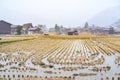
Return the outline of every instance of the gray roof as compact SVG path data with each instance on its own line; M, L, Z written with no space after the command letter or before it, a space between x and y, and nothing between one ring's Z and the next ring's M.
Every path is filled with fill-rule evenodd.
M32 23L27 23L23 25L23 29L28 30L29 28L33 28L33 27Z

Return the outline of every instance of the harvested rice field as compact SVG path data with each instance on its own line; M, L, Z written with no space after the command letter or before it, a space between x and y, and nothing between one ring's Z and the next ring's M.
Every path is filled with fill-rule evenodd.
M120 80L120 36L86 36L85 39L82 35L82 37L78 36L79 37L74 36L61 37L56 36L52 37L38 36L19 36L21 37L16 36L6 37L0 36L2 40L0 40L0 80Z

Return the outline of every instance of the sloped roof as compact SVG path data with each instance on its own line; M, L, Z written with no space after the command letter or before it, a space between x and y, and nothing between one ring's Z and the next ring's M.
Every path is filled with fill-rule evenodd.
M33 27L32 23L27 23L23 25L23 29L28 29L30 26L32 28Z
M13 25L12 24L7 22L3 20L0 20L0 23L4 23L9 25Z
M8 33L9 31L9 34L11 30L11 26L12 24L2 20L0 20L0 33Z

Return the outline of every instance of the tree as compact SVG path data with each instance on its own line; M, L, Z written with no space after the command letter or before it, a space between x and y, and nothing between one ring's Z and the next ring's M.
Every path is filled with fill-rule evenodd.
M87 21L84 26L84 28L88 28L89 26Z
M114 34L114 28L111 26L109 29L109 34Z
M92 24L92 28L95 28L95 26L96 25Z
M60 28L56 23L55 26L55 31L58 35L60 31Z
M17 35L20 35L21 33L22 27L23 26L19 25L17 27L16 33L17 31Z
M62 28L64 28L62 24L61 27Z

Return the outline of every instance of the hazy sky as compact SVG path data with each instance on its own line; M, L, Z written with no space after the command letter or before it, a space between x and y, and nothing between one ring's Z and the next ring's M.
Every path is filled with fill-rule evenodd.
M54 26L54 24L57 24L67 26L80 26L85 22L92 18L95 15L100 12L107 9L115 6L120 5L120 0L0 0L0 19L1 19L5 20L14 24L23 24L27 22L31 22L35 25L40 24L46 24L48 26Z

